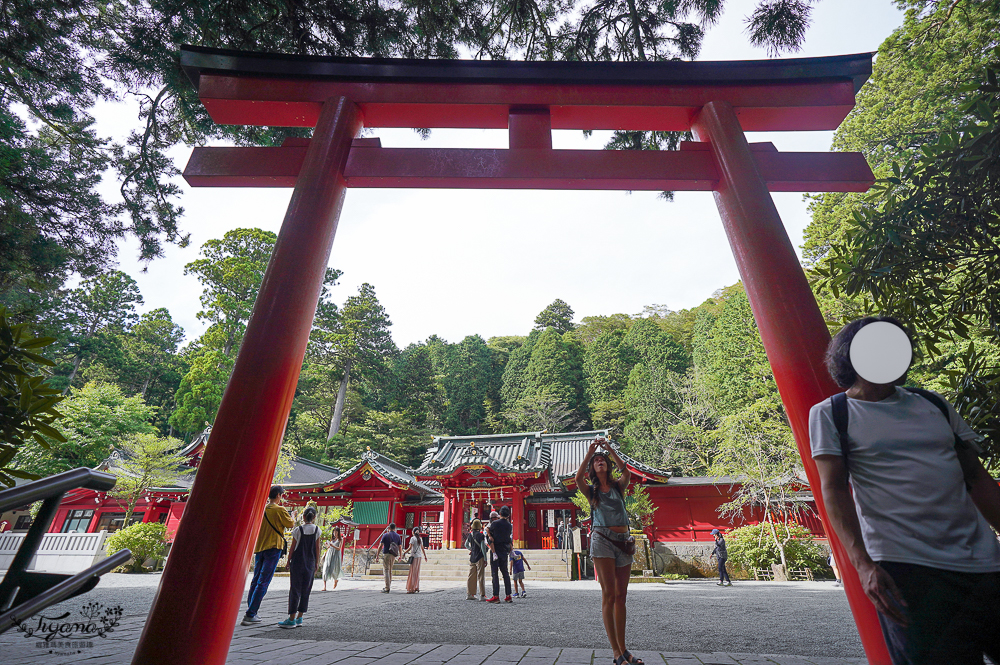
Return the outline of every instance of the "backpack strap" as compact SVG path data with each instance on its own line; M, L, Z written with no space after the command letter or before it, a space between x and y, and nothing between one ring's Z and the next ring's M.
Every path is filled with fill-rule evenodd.
M904 387L903 389L922 397L934 404L941 412L953 433L954 441L954 445L959 461L961 465L967 490L971 491L973 482L976 476L977 469L972 465L965 462L961 451L968 449L970 447L953 430L950 419L950 414L944 401L932 392L924 389L912 387Z
M831 396L832 416L839 436L841 447L842 457L845 468L849 474L848 465L849 441L848 432L849 416L847 406L847 398L846 393L842 392Z

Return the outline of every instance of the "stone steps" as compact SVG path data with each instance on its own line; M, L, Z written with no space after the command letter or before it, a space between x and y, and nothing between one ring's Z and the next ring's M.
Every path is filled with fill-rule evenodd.
M452 550L429 550L429 560L421 567L421 578L433 579L437 581L463 581L467 579L469 567L468 558L470 553L465 549L454 549ZM569 579L567 563L561 560L563 554L561 550L533 550L521 549L531 566L531 570L526 572L526 580L564 581ZM383 579L381 565L369 567L362 579L379 580ZM393 577L406 576L409 571L409 565L396 563L393 568Z

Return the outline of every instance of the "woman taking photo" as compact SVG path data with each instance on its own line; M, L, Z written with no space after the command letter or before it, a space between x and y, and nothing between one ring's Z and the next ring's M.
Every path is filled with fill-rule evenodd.
M630 472L623 461L605 438L599 437L591 444L576 476L576 487L587 496L591 505L592 528L590 552L602 591L602 618L613 652L615 665L631 664L644 665L642 660L632 655L625 647L626 599L635 542L629 536L629 521L625 508L624 495L630 481ZM619 471L619 479L613 479L611 468L612 460Z
M323 591L327 591L327 581L333 579L333 588L336 589L341 576L342 560L342 554L341 549L343 542L340 527L333 527L331 539L326 542L327 549L322 568Z

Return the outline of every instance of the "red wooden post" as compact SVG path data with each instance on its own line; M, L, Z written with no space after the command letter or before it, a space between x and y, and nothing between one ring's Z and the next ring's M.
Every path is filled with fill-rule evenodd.
M738 118L731 105L724 102L710 102L703 107L692 127L699 140L710 142L720 173L720 183L714 194L767 354L822 519L828 523L816 466L811 456L808 432L808 413L813 405L840 390L828 375L823 362L825 349L831 338L777 211L757 168ZM889 665L891 661L880 629L876 611L863 592L856 572L849 563L846 553L832 529L826 531L841 571L847 595L868 660L873 665Z
M513 527L513 541L514 547L525 548L526 546L524 529L525 523L525 492L517 487L513 488L513 495L511 509L511 519Z
M351 144L362 126L362 115L353 103L342 97L328 100L323 108L248 325L245 338L228 385L162 579L132 662L137 665L222 665L226 660L243 596L248 564L258 530L303 358L346 189L343 174Z

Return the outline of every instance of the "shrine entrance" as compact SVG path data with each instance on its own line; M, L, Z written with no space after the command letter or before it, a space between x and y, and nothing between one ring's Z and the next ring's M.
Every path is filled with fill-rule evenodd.
M808 414L810 406L839 391L822 364L829 334L769 192L861 192L873 185L873 174L860 153L781 153L771 143L749 144L743 132L835 130L854 106L854 95L871 73L871 54L770 61L614 63L410 60L297 56L182 47L180 61L210 116L219 124L314 127L311 139L289 139L280 147L195 148L183 175L191 186L295 187L287 211L157 594L133 659L136 664L179 663L184 665L225 663L241 602L250 556L285 427L346 190L351 187L484 188L713 191L822 519L826 518L817 471L809 453ZM384 149L377 138L357 139L362 127L507 128L510 149ZM677 152L552 150L551 129L693 131L697 141L683 143ZM890 663L875 613L835 534L829 534L868 660L874 664ZM463 514L457 493L450 514Z

